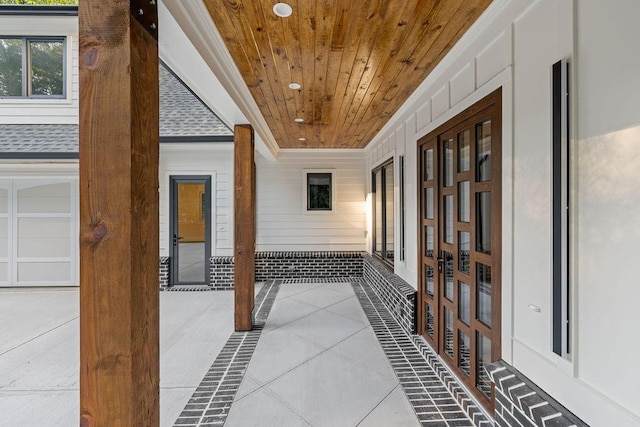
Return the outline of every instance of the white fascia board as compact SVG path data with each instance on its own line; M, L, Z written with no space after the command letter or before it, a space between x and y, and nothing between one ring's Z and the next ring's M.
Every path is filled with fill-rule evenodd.
M224 43L202 0L163 0L164 4L182 31L191 42L196 52L207 65L232 102L244 116L244 122L225 123L233 129L233 125L247 123L251 124L255 132L255 149L267 159L276 160L280 149L276 141ZM206 85L214 85L217 83L209 80ZM179 63L175 65L180 69ZM170 66L174 64L167 62ZM161 45L165 43L161 40Z
M247 119L237 107L231 98L199 54L168 10L162 1L158 4L159 26L160 31L158 44L160 57L174 73L178 75L197 96L231 129L238 123L246 123Z
M63 35L76 37L78 34L78 16L44 16L22 15L2 15L0 18L0 28L2 28L2 35L21 36L54 36Z

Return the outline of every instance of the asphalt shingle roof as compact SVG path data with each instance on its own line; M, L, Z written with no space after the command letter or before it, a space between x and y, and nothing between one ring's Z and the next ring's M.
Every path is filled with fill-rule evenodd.
M160 66L159 74L160 94L160 136L200 136L233 135L232 131L199 99L188 89L189 88L164 66Z
M196 96L172 73L162 64L159 71L160 99L160 137L182 137L186 139L190 137L226 136L232 136L233 132ZM74 124L0 124L0 156L4 153L18 154L23 153L78 153L78 126Z
M17 125L0 125L0 153L71 153L78 152L78 126L70 124L49 124L29 125L19 124Z

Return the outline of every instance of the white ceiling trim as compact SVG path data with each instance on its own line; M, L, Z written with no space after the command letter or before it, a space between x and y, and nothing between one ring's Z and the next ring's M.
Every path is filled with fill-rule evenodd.
M164 3L189 39L241 111L245 115L255 131L256 148L265 158L273 160L277 159L280 149L257 105L252 96L208 12L202 0L164 0Z

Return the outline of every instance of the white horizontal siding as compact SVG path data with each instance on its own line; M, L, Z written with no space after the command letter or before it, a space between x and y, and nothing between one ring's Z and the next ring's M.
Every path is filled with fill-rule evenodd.
M351 151L308 151L304 152L283 150L277 162L268 161L260 157L256 158L256 170L257 236L256 247L258 251L307 251L354 250L361 251L365 250L366 228L364 153ZM334 174L335 198L335 210L331 212L307 212L303 202L304 186L303 177L304 171L311 169L331 170Z
M233 242L232 226L229 221L233 214L233 205L230 196L232 194L233 148L232 144L182 144L161 144L159 169L160 185L160 256L168 256L170 252L169 242L170 242L169 230L170 212L169 176L174 175L210 175L212 179L212 255L227 256L232 254Z

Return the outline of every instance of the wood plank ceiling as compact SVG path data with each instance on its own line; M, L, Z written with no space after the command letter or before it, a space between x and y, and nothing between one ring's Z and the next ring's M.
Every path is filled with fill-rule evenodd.
M364 148L492 1L485 0L287 0L293 11L290 17L280 18L272 11L276 0L203 0L212 18L275 138L281 148ZM300 83L301 89L289 89L289 83ZM300 124L295 118L304 119Z

